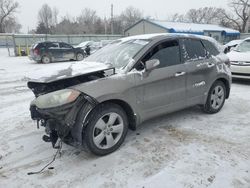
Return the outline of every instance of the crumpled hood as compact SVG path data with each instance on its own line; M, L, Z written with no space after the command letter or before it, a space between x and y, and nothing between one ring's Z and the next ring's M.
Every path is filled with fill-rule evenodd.
M53 69L50 69L47 65L44 69L37 71L30 76L29 77L29 82L48 83L69 78L71 78L91 73L109 69L113 67L112 66L108 64L101 63L95 62L75 62L65 67L65 65L62 65Z
M232 51L228 53L227 56L229 57L230 61L239 61L250 62L250 52L242 52Z
M83 83L88 82L109 76L115 74L114 68L110 65L94 62L78 62L70 64L66 68L66 66L62 64L58 66L52 66L51 68L47 66L45 68L47 69L40 70L39 73L35 72L32 73L33 77L27 84L28 88L30 88L36 96L42 95L51 92L63 89ZM108 70L112 70L111 72ZM35 74L35 79L34 77Z

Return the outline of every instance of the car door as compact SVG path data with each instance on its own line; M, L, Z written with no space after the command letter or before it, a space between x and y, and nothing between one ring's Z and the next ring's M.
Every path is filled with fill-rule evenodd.
M215 67L215 62L213 58L207 54L207 52L203 44L200 39L193 39L188 38L188 39L181 39L182 58L187 68L187 105L189 106L197 104L203 104L204 102L204 96L207 95L207 86L210 82L211 77L209 76L213 71Z
M186 70L185 65L181 63L180 55L179 40L168 40L158 44L149 50L141 60L142 65L148 60L157 59L160 61L160 65L155 69L150 72L145 72L145 69L141 71L143 74L136 74L135 78L137 87L137 104L141 110L142 114L141 115L144 120L148 119L152 117L179 109L185 107L186 99ZM136 69L139 70L143 68L137 66Z
M64 60L66 60L75 59L75 55L73 47L71 45L64 43L60 43L60 49L62 53L63 59Z
M50 55L52 59L52 61L56 61L61 60L62 57L60 52L59 43L55 42L51 42L47 43L47 50Z

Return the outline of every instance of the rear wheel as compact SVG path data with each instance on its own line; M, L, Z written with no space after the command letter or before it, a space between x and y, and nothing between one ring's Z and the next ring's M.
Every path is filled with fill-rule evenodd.
M118 149L123 142L126 136L128 128L128 120L126 114L120 106L115 104L103 104L94 109L90 116L88 125L87 126L83 133L83 140L88 150L97 155L105 155L110 153Z
M211 114L219 112L223 106L225 101L226 95L226 88L223 82L219 81L216 81L212 86L208 94L208 97L206 103L203 108L203 110L207 113Z
M50 57L46 55L45 54L42 58L41 62L45 64L52 62L51 61Z
M77 61L82 61L84 59L84 55L81 53L77 53L76 58Z

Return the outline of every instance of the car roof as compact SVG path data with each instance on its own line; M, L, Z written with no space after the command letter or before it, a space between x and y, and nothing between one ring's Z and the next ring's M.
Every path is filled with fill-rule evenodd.
M69 44L67 42L57 41L41 41L37 42L37 44L42 43L64 43Z
M210 40L212 42L213 39L211 37L198 35L190 34L184 34L168 33L157 33L153 34L147 34L131 36L119 39L117 39L122 41L120 42L125 42L129 40L143 39L147 40L148 39L153 39L151 40L157 39L174 38L191 38L195 39Z
M201 35L187 34L169 33L156 33L154 34L150 34L138 35L122 38L115 41L118 41L120 43L122 43L131 40L144 40L142 39L149 40L159 41L161 40L175 38L173 39L181 38L185 38L196 39L209 41L214 45L215 45L218 50L222 52L223 50L224 52L224 47L217 41L214 38L206 36Z

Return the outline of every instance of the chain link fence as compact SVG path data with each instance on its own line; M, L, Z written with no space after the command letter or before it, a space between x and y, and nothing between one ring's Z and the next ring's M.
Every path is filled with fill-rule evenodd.
M97 42L105 40L114 40L123 37L123 35L54 35L34 34L24 34L26 35L20 34L0 34L0 46L1 48L5 47L8 51L10 56L14 55L16 56L29 55L30 48L31 48L33 44L42 41L51 41L64 42L68 43L72 45L77 45L85 41L95 41Z
M2 34L0 36L0 48L6 48L8 52L9 56L15 56L14 49L14 43L13 36L12 35Z

